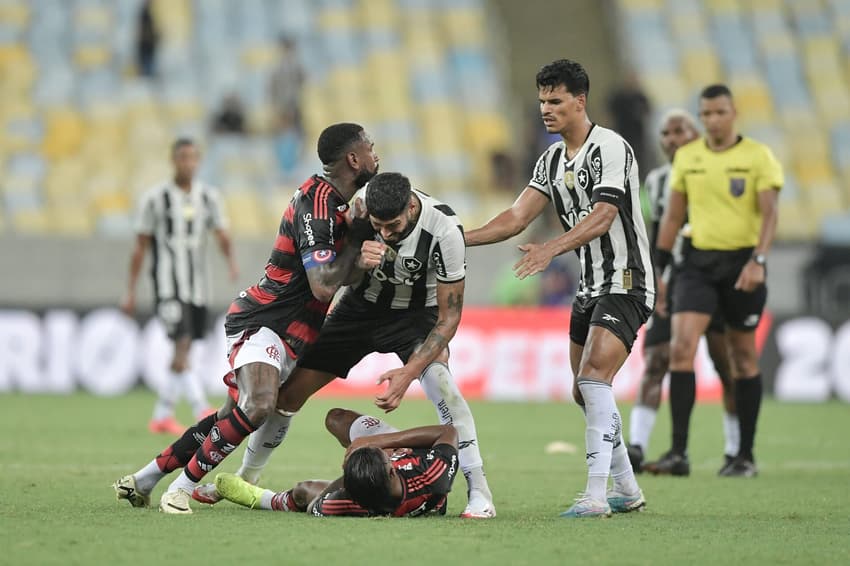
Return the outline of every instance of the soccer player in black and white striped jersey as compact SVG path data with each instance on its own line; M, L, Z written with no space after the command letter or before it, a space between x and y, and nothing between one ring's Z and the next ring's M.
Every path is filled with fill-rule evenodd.
M182 391L190 403L195 417L200 418L211 412L202 385L189 366L189 357L192 341L203 338L207 329L207 304L209 299L210 285L207 261L207 233L212 231L228 263L231 280L236 281L238 271L227 229L227 221L217 190L194 178L201 157L193 140L182 138L175 141L171 149L171 157L174 168L174 178L152 188L142 196L136 226L136 242L131 258L128 290L121 307L129 315L134 314L136 301L136 285L147 250L152 250L151 272L156 311L174 345L169 377L156 402L149 428L152 432L182 434L184 427L174 419L174 407Z
M566 233L542 244L520 245L525 255L513 268L520 279L544 271L555 256L571 251L577 252L581 266L581 282L572 310L570 329L570 357L574 377L573 396L586 414L586 460L589 470L586 490L561 517L609 516L613 512L627 512L642 508L646 502L634 476L622 434L621 420L612 389L612 380L628 356L640 326L647 320L655 304L655 283L648 239L640 207L638 171L630 145L617 133L592 123L585 112L590 79L582 66L572 60L559 60L543 67L536 76L542 120L548 132L561 134L562 139L549 147L538 160L531 180L512 206L481 227L466 233L466 244L472 246L502 241L520 233L551 203ZM614 489L606 492L609 474L614 479Z

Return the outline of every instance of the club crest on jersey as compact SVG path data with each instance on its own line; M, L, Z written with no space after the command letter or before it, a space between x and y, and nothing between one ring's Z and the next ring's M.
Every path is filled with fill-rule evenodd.
M312 252L312 257L313 261L320 264L328 262L332 260L334 255L332 251L333 250L325 249L323 250L319 250Z
M412 272L419 271L422 267L422 262L418 259L414 257L403 257L402 260L402 265L407 271Z
M734 197L738 197L742 196L745 190L746 179L742 178L730 178L730 183L729 188L730 192Z
M578 186L582 189L586 189L588 185L589 177L588 173L585 169L580 169L576 174L576 182Z
M569 171L565 171L564 177L564 181L565 185L568 189L573 190L575 185L575 173L571 170L567 170Z

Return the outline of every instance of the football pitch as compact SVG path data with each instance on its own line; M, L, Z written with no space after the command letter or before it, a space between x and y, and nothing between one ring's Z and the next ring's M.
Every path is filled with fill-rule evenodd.
M5 425L0 444L0 563L7 564L505 564L850 564L850 406L835 402L819 405L765 403L757 439L758 479L717 478L722 456L721 406L698 405L693 415L691 449L692 475L688 478L638 476L649 505L644 512L603 519L567 520L558 517L585 483L583 418L577 407L566 404L472 403L488 477L494 493L499 517L488 522L457 519L465 504L465 483L462 475L456 480L447 516L409 519L320 519L304 515L246 510L226 502L213 507L196 504L193 516L164 516L155 507L168 479L154 492L153 509L136 509L116 500L110 483L148 462L172 438L148 434L145 427L154 398L145 391L121 397L1 395L0 407ZM315 399L296 418L285 445L274 454L261 483L279 490L307 478L333 478L340 474L342 450L322 427L325 410L337 405L378 415L368 400L342 401ZM435 422L433 407L425 401L408 400L386 419L399 428ZM652 457L666 449L670 433L667 405L663 406L649 451ZM547 454L544 449L552 441L571 443L577 452ZM241 459L242 448L219 466L218 471L235 471Z

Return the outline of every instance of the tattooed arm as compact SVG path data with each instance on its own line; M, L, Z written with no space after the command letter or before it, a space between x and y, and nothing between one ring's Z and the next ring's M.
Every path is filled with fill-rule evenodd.
M376 405L388 412L397 408L410 384L421 375L428 365L435 361L447 347L459 327L463 306L464 280L451 283L437 282L438 320L422 344L411 356L403 367L386 372L379 378L378 384L388 380L389 384L385 392L376 397Z

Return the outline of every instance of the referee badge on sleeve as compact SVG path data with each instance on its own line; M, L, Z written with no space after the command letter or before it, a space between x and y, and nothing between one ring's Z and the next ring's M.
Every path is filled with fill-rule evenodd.
M745 190L746 182L746 178L730 178L730 183L729 188L730 192L734 197L738 197L742 196Z

